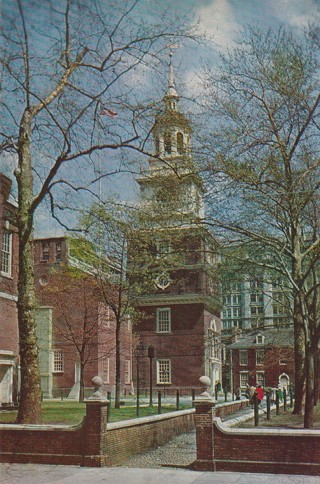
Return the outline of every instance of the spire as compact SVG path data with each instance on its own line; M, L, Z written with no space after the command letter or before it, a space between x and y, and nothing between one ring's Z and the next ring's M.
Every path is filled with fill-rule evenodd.
M175 86L174 77L174 73L172 63L172 59L173 53L174 52L170 51L169 56L169 64L168 85L168 89L166 94L164 98L165 105L167 110L176 110L176 103L179 99L179 97L176 91Z
M168 85L168 89L167 96L178 97L175 87L174 77L174 73L172 63L172 59L173 53L174 52L170 51L169 56L169 68Z

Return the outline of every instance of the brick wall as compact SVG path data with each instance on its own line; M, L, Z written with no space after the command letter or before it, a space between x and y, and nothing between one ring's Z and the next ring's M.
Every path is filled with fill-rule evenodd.
M197 442L197 459L192 466L196 470L251 472L320 475L320 431L306 430L266 429L246 429L230 428L217 417L213 401L197 401L195 415Z
M111 424L107 424L107 401L87 401L86 416L82 424L72 427L68 426L28 425L0 424L0 462L33 463L91 466L96 467L118 465L132 455L166 443L174 436L192 430L194 426L194 409L187 410Z
M136 420L113 424L108 424L107 443L107 465L117 465L122 463L129 457L134 454L142 452L151 448L163 445L175 436L185 432L191 431L194 427L194 410L192 409L158 416L141 418Z

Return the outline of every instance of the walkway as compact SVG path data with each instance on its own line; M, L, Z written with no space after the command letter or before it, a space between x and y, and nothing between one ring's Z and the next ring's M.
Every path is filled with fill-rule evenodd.
M196 436L195 431L193 431L176 437L166 444L157 448L138 454L132 456L122 465L126 467L135 468L161 468L166 467L185 468L196 460ZM236 419L244 419L248 420L253 417L253 411L250 406L229 415L222 419L224 422Z

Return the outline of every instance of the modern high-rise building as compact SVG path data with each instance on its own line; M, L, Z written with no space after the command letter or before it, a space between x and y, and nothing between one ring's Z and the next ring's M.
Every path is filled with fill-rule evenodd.
M276 278L274 281L269 280L265 280L261 277L243 277L243 279L224 283L223 288L223 303L221 317L224 332L230 332L233 328L237 328L245 330L261 327L277 327L288 326L293 322L290 313L291 308L290 293Z

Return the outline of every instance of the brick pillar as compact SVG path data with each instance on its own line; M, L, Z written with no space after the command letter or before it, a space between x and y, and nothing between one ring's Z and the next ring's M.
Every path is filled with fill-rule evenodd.
M108 400L86 400L86 415L83 427L83 453L82 466L95 467L101 467L106 465L107 455L106 457L107 449L107 410Z
M194 400L195 412L196 437L197 455L197 459L191 466L196 470L209 470L214 471L216 470L214 460L214 444L213 421L213 417L215 417L215 402L212 398L209 392L209 388L211 387L211 382L210 378L206 376L203 376L198 379L203 386L203 391L200 396Z
M213 461L214 455L214 450L213 418L215 415L215 402L211 399L200 398L195 400L195 414L196 436L197 456L196 460L193 464L192 467L197 470L215 470L215 466Z

